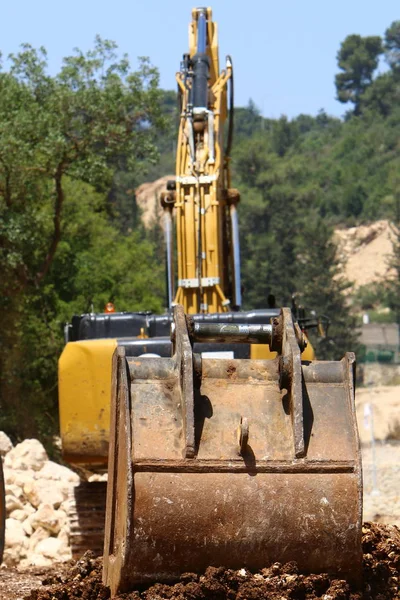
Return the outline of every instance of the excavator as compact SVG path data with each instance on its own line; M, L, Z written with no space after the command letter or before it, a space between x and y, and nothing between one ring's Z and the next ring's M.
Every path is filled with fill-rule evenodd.
M114 594L156 581L175 581L184 572L203 572L209 565L258 570L274 562L294 561L306 572L330 572L357 582L361 576L361 541L362 495L361 462L354 401L355 356L349 352L339 361L318 361L302 326L290 308L271 308L249 311L241 310L240 258L237 210L239 191L231 188L229 162L233 128L233 68L230 56L220 71L217 29L210 8L194 8L189 29L189 52L184 55L177 78L180 116L175 174L161 198L166 242L168 311L164 314L111 312L75 316L66 330L67 343L59 362L60 425L64 458L71 463L99 472L108 469L103 556L103 581Z

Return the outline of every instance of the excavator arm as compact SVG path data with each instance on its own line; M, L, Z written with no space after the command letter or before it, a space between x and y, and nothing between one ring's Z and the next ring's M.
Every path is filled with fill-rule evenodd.
M232 135L233 97L233 76L231 59L227 57L225 69L219 72L217 26L212 20L211 9L200 8L193 11L189 32L190 53L183 56L180 72L176 76L178 87L180 115L176 162L176 178L162 200L166 215L166 238L167 242L169 306L173 304L182 304L187 314L224 312L241 306L239 247L236 207L240 195L234 190L230 190L229 153ZM172 207L176 212L176 228L178 273L177 290L174 298L172 235L170 235ZM227 138L228 147L224 149L224 135L228 112L227 105L228 85L230 85L230 119Z
M161 199L165 212L171 352L166 356L128 356L128 346L116 348L113 358L111 416L103 579L113 595L152 581L175 581L182 572L202 572L210 565L257 570L273 562L296 561L303 571L331 572L358 582L361 576L361 463L354 403L354 355L349 353L339 362L304 361L307 341L289 308L275 309L263 323L252 319L265 313L241 313L240 267L236 207L240 195L229 187L229 152L224 151L224 135L227 116L227 88L232 79L232 62L228 58L225 70L219 71L217 29L209 8L194 9L189 30L189 51L177 76L181 107L177 154L176 178ZM251 348L244 359L235 353L215 353L215 349L227 345ZM176 296L174 279L173 216L175 210L178 276ZM208 343L214 350L210 353L202 351ZM232 140L228 125L228 150Z

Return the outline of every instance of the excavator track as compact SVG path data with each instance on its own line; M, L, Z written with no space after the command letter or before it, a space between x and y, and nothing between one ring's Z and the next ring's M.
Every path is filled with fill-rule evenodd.
M102 481L98 482L82 482L71 491L69 501L70 541L73 559L78 559L88 550L92 550L97 556L101 556L103 552L106 499L107 482Z

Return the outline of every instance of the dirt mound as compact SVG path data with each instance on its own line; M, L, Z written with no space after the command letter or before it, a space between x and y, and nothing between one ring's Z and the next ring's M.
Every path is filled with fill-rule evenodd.
M176 179L174 175L167 175L153 182L144 183L135 190L135 195L137 204L141 211L141 216L143 224L147 228L151 227L156 221L162 225L162 218L163 210L160 203L161 192L166 191L166 187L168 180Z
M203 575L183 574L180 581L174 585L156 584L145 590L137 590L115 597L115 600L159 600L163 599L178 600L256 600L260 599L277 600L299 599L304 600L319 598L326 600L382 600L399 598L399 588L398 581L400 566L400 531L397 527L366 523L363 528L364 574L363 591L356 591L345 581L332 578L325 574L313 575L305 575L298 572L297 565L293 562L283 565L276 563L256 574L252 574L245 569L235 571L222 568L209 567ZM32 591L26 600L105 600L109 598L109 591L101 583L101 559L94 557L93 553L87 552L66 575L53 575L43 582L44 587Z
M335 231L335 239L338 245L339 260L343 267L346 278L353 283L354 289L364 285L383 280L391 276L388 264L393 253L392 239L393 235L392 225L385 219L368 225L363 225L346 229L339 229Z

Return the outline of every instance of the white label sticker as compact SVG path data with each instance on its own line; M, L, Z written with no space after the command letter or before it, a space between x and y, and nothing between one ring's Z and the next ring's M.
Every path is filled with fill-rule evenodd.
M234 357L234 352L232 351L216 351L214 352L202 352L201 355L202 358L219 359L233 359Z

